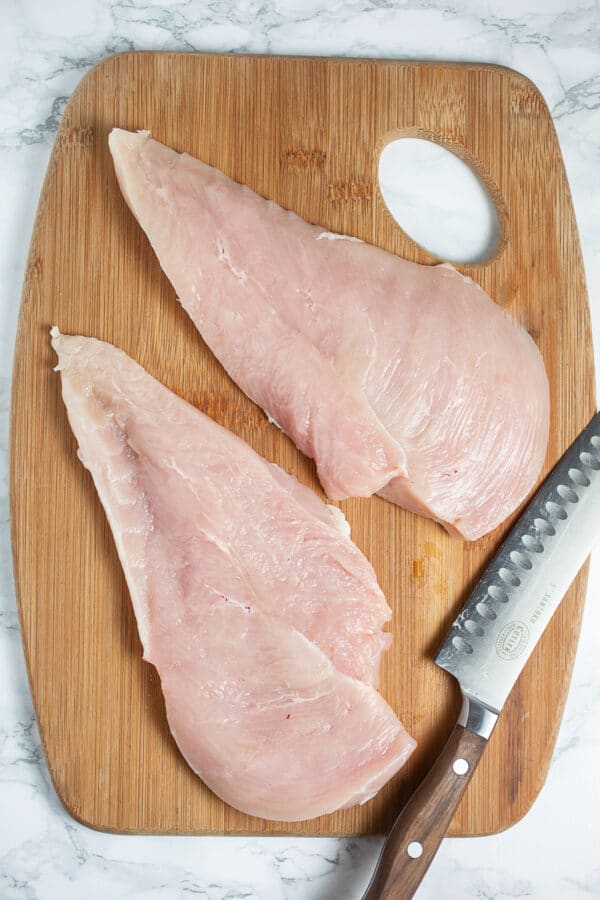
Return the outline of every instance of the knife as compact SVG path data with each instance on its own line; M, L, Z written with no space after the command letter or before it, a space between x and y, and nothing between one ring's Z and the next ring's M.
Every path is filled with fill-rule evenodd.
M434 662L457 679L464 699L458 722L434 766L399 815L386 842L363 900L404 900L412 897L433 859L488 742L507 697L555 611L600 534L600 412L595 415L549 475L517 521L451 627Z

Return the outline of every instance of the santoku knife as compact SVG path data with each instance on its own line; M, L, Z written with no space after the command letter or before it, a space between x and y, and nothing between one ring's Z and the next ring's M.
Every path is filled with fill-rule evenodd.
M371 882L363 900L402 900L412 897L432 861L487 744L506 699L540 637L600 533L600 413L597 413L554 468L514 526L453 624L434 662L457 679L464 699L460 718L438 760L398 817L384 847Z

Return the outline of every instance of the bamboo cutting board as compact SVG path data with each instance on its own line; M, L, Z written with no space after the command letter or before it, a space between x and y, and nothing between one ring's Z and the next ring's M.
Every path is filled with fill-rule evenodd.
M380 148L399 135L426 136L447 146L474 166L497 202L502 234L495 256L484 265L461 267L528 328L543 353L551 384L552 420L544 475L594 412L592 351L584 275L570 196L552 120L538 91L522 76L496 66L318 59L131 53L107 59L86 76L66 107L44 185L27 268L16 346L12 405L11 484L14 562L24 641L36 711L54 785L70 813L88 825L117 832L184 832L350 834L384 831L439 751L458 715L459 693L451 678L434 666L431 657L508 525L472 545L449 538L441 528L377 498L341 502L357 544L371 560L393 611L394 643L383 664L380 689L420 744L406 768L368 804L309 822L288 825L252 818L223 805L186 766L168 732L157 674L143 661L132 610L111 535L91 480L79 462L62 403L48 333L54 323L64 332L98 336L124 349L157 378L321 494L312 466L224 374L178 303L147 242L121 198L108 152L107 135L113 126L150 129L158 140L198 157L323 227L359 237L410 259L428 263L436 261L397 227L377 190L377 165ZM514 691L451 829L454 835L488 834L505 828L526 813L544 781L563 708L579 631L587 573L582 571L540 643Z

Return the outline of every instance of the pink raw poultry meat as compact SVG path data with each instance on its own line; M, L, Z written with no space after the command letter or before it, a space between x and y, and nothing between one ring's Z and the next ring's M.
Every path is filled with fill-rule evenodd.
M421 266L354 239L326 232L236 183L216 169L157 143L145 132L135 134L115 129L109 138L116 171L126 201L147 234L163 268L204 339L235 381L316 463L321 482L331 498L376 494L441 522L451 532L473 540L494 528L520 503L535 482L544 458L548 434L549 387L541 355L528 333L501 310L481 288L449 266Z
M111 526L133 603L145 657L159 671L170 728L187 762L216 793L232 805L250 814L285 820L309 818L367 800L402 766L415 745L393 712L374 688L380 655L390 638L380 630L391 615L371 566L350 539L341 515L280 469L259 457L249 446L163 387L122 351L95 339L62 335L53 328L53 345L59 357L63 396L83 464L90 470Z

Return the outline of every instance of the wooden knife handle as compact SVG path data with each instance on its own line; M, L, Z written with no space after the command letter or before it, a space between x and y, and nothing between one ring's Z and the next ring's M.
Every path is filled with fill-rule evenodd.
M393 826L377 864L374 875L363 900L409 900L414 894L433 859L487 744L487 740L457 724L436 763L403 809Z

